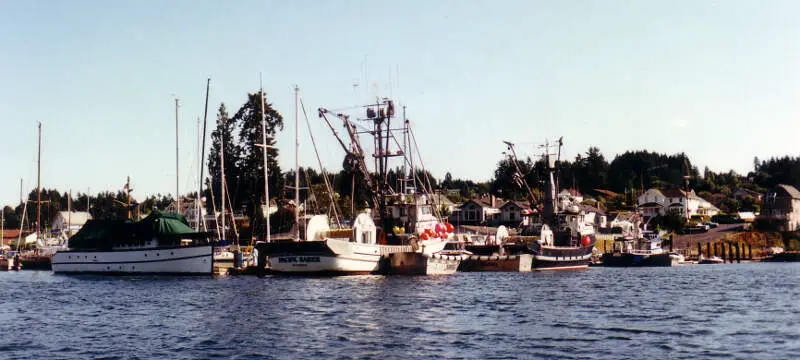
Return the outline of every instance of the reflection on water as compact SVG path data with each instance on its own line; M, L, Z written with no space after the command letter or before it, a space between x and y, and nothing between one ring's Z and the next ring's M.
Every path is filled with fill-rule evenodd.
M0 320L0 333L13 335L0 337L0 352L4 358L26 359L45 358L265 358L331 357L360 358L455 357L472 358L542 357L549 358L697 358L717 356L740 358L800 358L800 291L797 264L736 264L666 268L618 269L593 268L583 271L536 273L460 273L453 276L423 277L360 276L327 278L241 277L196 278L65 276L33 271L0 273L0 283L5 291Z

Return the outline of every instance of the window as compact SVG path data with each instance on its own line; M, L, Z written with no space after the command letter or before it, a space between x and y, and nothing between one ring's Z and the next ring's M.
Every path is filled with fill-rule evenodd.
M509 220L514 221L516 219L515 212L513 212L513 211L509 213Z

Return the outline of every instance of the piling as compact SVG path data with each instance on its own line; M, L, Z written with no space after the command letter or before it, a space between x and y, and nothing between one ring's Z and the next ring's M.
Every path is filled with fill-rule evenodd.
M737 263L739 263L741 262L740 249L740 243L737 242L736 245L735 250L736 248L736 259Z
M698 240L697 246L698 262L700 257L701 257L702 253L701 243Z
M673 234L670 234L669 238L670 252L673 252Z
M728 248L727 251L729 263L733 263L734 257L732 244L731 243L727 243Z
M748 243L747 245L748 247L748 253L749 257L747 257L751 260L753 259L752 250L752 245Z
M720 257L723 261L723 264L726 259L726 253L724 243L721 243L720 246Z

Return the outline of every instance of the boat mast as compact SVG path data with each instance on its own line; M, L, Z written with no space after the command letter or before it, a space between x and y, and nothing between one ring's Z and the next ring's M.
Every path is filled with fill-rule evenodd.
M262 140L263 149L264 173L265 201L266 209L265 207L264 216L266 224L266 241L271 243L270 212L270 201L268 179L268 148L266 132L265 100L264 98L263 81L260 73L260 87L261 109Z
M67 232L68 236L71 236L71 202L72 198L71 193L71 189L69 190L68 205L68 215L67 228Z
M221 218L222 222L221 231L221 240L226 236L225 229L225 215L226 211L225 202L226 177L224 165L225 160L224 159L225 135L223 130L220 143L221 143L220 150L220 160L221 182ZM225 123L222 124L222 129L225 129Z
M202 185L204 181L204 156L205 152L206 130L207 119L208 109L208 103L210 88L210 77L207 80L207 86L205 104L204 116L203 123L202 140L200 166L200 178L199 183L200 185L198 193L198 198L201 198L202 190ZM205 219L203 219L204 230L208 230L206 228ZM202 213L199 209L198 216L201 217ZM213 198L212 203L213 205Z
M41 159L41 121L38 124L38 138L37 171L37 210L36 233L36 238L38 242L40 235L41 207L41 192L40 181Z
M295 93L295 161L296 163L295 170L295 226L297 227L297 231L295 235L295 240L299 240L300 231L299 214L300 207L299 198L299 189L300 191L299 182L299 129L298 112L299 110L298 105L299 91L299 87L296 85L294 89Z
M181 202L179 188L179 124L178 117L179 99L175 97L175 110L176 146L176 194L177 206L176 213L181 214Z
M127 179L125 188L127 192L127 204L128 214L128 219L132 219L131 206L131 198L130 194L131 190L130 183L130 176L127 176Z

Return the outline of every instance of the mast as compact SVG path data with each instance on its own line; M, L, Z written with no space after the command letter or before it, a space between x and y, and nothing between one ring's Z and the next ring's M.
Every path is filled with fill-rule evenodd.
M71 236L71 211L72 213L71 206L71 202L72 198L71 193L71 189L69 190L68 205L68 215L67 228L67 232L68 236Z
M225 215L226 211L225 202L226 177L224 165L224 158L225 136L224 132L221 137L220 156L221 183L221 218L222 222L221 231L221 240L226 236L225 231ZM223 125L223 130L225 124L221 124Z
M295 169L295 225L297 227L297 231L295 235L297 241L299 238L300 229L299 214L300 207L299 196L299 131L298 112L299 110L298 105L299 91L299 87L296 85L294 89L295 91L295 160L296 164ZM263 108L262 113L263 115ZM263 105L263 99L262 102Z
M132 219L131 206L131 198L130 194L131 190L130 183L130 176L127 176L127 179L125 188L127 192L127 204L128 214L128 219Z
M181 214L181 202L179 188L179 124L178 117L179 99L175 97L175 125L176 131L175 135L176 143L176 194L177 206L176 213Z
M200 210L200 191L202 187L202 183L201 179L198 179L198 190L195 201L195 206L196 216L195 218L196 222L195 227L195 231L199 232L200 224L201 211ZM197 152L199 155L201 143L200 138L200 120L198 116L197 121L197 137L198 135L197 142ZM202 169L202 162L200 162L199 165Z
M267 142L266 129L265 103L263 87L263 81L260 74L260 82L261 112L262 138L263 147L264 173L265 200L266 210L264 216L266 224L266 241L271 243L271 232L269 214L270 216L270 203L268 179L268 154L267 150L268 146Z
M201 153L200 166L200 181L199 179L200 186L198 194L198 197L201 197L202 191L202 185L204 181L204 159L205 149L206 133L206 129L208 109L208 103L210 87L210 77L207 80L207 85L205 105L203 124L202 141ZM205 221L203 220L204 229L205 227ZM201 216L201 211L197 216ZM212 203L213 205L213 198Z
M37 171L37 210L36 233L37 242L40 236L40 232L41 226L40 227L41 217L41 192L40 181L41 159L41 121L38 124L38 138Z

